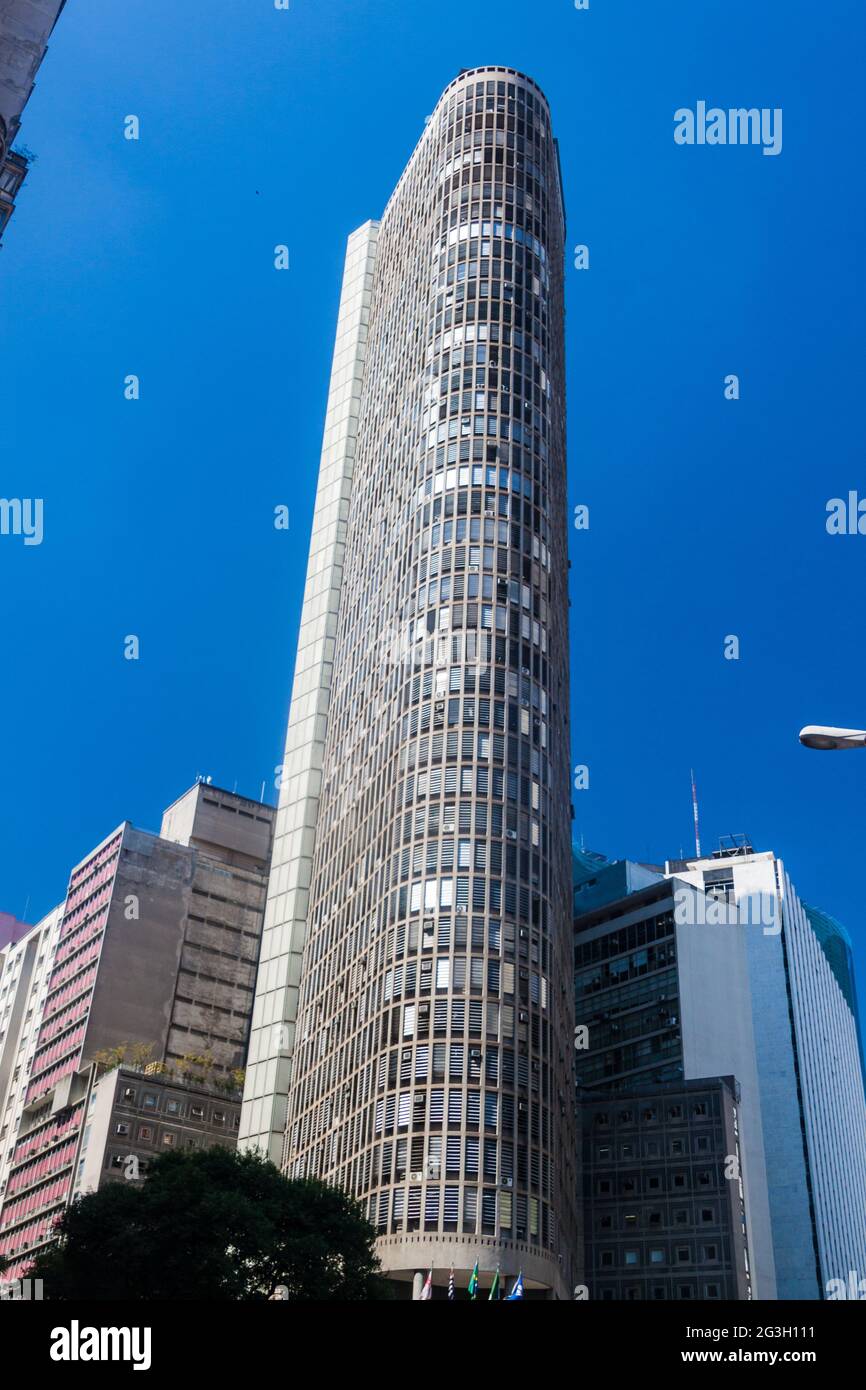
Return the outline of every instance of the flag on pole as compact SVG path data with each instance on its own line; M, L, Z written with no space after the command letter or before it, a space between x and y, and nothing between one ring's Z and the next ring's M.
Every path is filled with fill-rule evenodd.
M490 1291L488 1301L498 1301L500 1296L500 1270L498 1266Z
M456 1296L453 1265L452 1265L449 1273L448 1290L448 1300L453 1301L455 1300Z
M419 1301L427 1301L432 1299L432 1267L431 1267L419 1297Z
M524 1289L522 1275L522 1269L519 1273L510 1293L506 1297L506 1301L516 1301L523 1300L524 1296Z
M476 1299L478 1286L478 1262L476 1259L469 1282L468 1289L470 1299Z

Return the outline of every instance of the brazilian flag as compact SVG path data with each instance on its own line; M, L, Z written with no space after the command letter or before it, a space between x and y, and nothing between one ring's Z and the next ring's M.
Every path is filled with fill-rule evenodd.
M478 1282L478 1262L476 1261L470 1279L468 1287L469 1297L473 1300L477 1298Z
M500 1297L500 1271L498 1266L490 1291L488 1301L498 1301Z

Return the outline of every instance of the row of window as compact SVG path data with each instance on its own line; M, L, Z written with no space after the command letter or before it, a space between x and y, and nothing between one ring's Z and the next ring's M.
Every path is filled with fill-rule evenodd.
M638 1145L628 1142L616 1146L606 1145L596 1145L595 1156L597 1161L607 1163L618 1158L622 1160L633 1160L639 1155L644 1158L660 1158L664 1152L671 1156L684 1156L690 1153L705 1154L712 1150L712 1136L704 1134L688 1137L672 1137L665 1143L655 1140L647 1140Z
M203 1099L199 1100L180 1098L159 1092L146 1090L140 1091L137 1087L127 1086L120 1088L119 1101L125 1105L137 1105L143 1110L150 1112L160 1111L164 1114L176 1118L188 1117L199 1122L237 1127L239 1120L238 1113L213 1104ZM128 1128L122 1130L118 1128L116 1133L129 1133Z
M666 1226L674 1226L717 1225L718 1215L715 1205L703 1205L695 1209L691 1207L679 1207L667 1210L660 1207L651 1207L638 1210L626 1210L616 1214L609 1211L598 1213L596 1217L596 1229L602 1231L611 1231L615 1229L632 1230L642 1226L646 1228L660 1228ZM619 1222L615 1221L618 1214Z
M725 1180L723 1175L702 1167L694 1171L684 1170L672 1173L643 1173L617 1178L597 1178L594 1183L595 1196L608 1198L617 1195L635 1195L640 1192L685 1191L694 1188L718 1189L722 1187Z
M592 1117L593 1125L606 1129L613 1121L620 1125L629 1125L639 1123L653 1124L664 1120L676 1122L683 1120L687 1117L697 1120L709 1120L713 1118L715 1108L707 1099L688 1102L673 1102L665 1106L656 1103L635 1107L629 1106L621 1108L613 1114L608 1110L597 1111Z
M597 1267L603 1270L611 1269L616 1267L631 1268L650 1266L705 1264L717 1262L721 1259L720 1246L716 1241L695 1246L690 1243L678 1244L671 1248L666 1245L627 1248L620 1251L612 1248L602 1249L597 1252Z

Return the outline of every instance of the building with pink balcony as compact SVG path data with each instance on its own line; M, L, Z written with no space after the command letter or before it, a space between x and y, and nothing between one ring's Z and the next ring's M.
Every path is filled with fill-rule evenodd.
M207 1056L211 1078L226 1081L245 1062L259 953L274 817L272 807L199 783L165 811L159 836L122 823L72 870L64 906L56 912L43 996L29 1003L30 1026L23 1044L10 1036L5 1069L17 1088L4 1131L0 1202L0 1254L10 1262L5 1278L19 1279L40 1247L50 1240L57 1217L72 1198L84 1159L85 1121L101 1071L99 1056L122 1045L148 1047L154 1063L178 1064L190 1056Z

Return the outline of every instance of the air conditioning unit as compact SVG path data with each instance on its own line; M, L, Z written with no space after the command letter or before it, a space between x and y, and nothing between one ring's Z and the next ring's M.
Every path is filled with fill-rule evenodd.
M506 834L507 838L511 840L517 840L517 831L512 829L507 829Z
M455 915L463 916L468 915L468 908L465 906L457 906L455 909Z
M486 518L493 518L495 514L493 508L485 508L484 514Z
M421 1171L414 1171L409 1173L409 1181L418 1183L422 1182L424 1178L423 1170Z
M502 1186L507 1189L513 1188L513 1177L504 1177L502 1180Z

